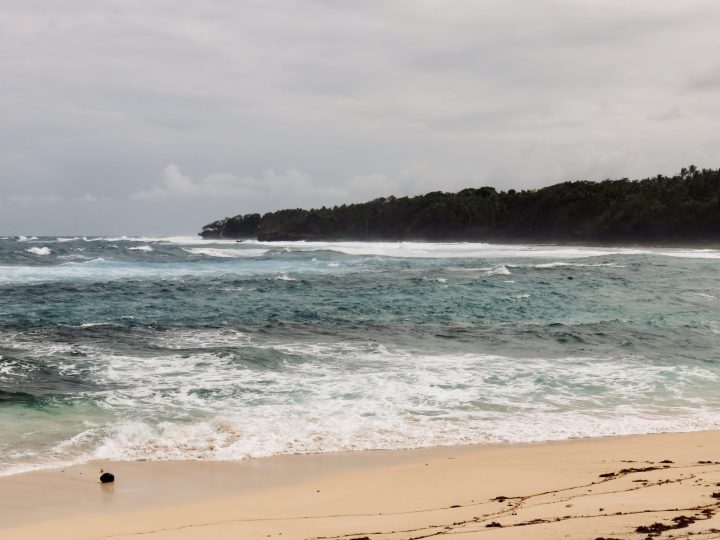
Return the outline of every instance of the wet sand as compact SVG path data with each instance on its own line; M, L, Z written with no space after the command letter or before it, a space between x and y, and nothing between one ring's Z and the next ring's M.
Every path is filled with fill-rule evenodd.
M571 539L720 538L720 431L589 439L527 445L466 446L403 451L385 451L277 457L226 463L192 462L105 462L0 477L0 538L17 539L193 539L197 538L228 539L262 538L348 540L353 539L390 540L430 538ZM98 482L100 468L116 474L116 482L103 485Z

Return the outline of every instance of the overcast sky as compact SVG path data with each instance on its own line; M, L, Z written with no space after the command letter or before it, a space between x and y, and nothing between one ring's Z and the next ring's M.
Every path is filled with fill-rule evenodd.
M319 0L247 1L239 0L0 0L0 234L149 234L196 233L207 221L240 213L361 201L385 195L400 195L487 185L503 188L534 188L565 180L635 177L674 173L687 164L720 167L720 5L717 0L436 0L377 1Z

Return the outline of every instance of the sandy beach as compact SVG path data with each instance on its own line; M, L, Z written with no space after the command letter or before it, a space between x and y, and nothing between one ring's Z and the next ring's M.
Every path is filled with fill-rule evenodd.
M517 539L559 538L588 539L687 538L720 538L720 431L588 439L528 445L447 447L417 450L286 456L238 462L138 462L92 463L59 470L36 471L0 478L0 537L14 540L43 538L83 540L110 538L179 539L205 538L222 539L255 538L312 539L415 539L435 537ZM115 484L102 485L97 481L101 467L116 474Z

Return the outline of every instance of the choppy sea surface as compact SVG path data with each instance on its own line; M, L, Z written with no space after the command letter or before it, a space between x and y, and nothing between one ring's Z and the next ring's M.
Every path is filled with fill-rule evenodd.
M0 239L0 474L102 458L230 460L281 454L477 443L534 441L661 431L689 431L720 427L720 250L709 249L618 248L523 245L391 243L279 243L208 241L192 238L102 238L12 237Z

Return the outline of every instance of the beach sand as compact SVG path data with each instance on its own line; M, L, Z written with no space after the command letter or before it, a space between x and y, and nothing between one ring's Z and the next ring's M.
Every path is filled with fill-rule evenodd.
M11 540L34 539L234 539L267 538L298 539L387 539L432 538L539 539L644 539L656 533L636 529L657 523L675 528L662 531L660 538L720 538L720 431L575 440L541 444L451 447L404 451L379 451L318 455L284 456L228 463L194 462L105 462L0 477L0 538ZM117 475L115 484L101 485L98 481L100 467Z

